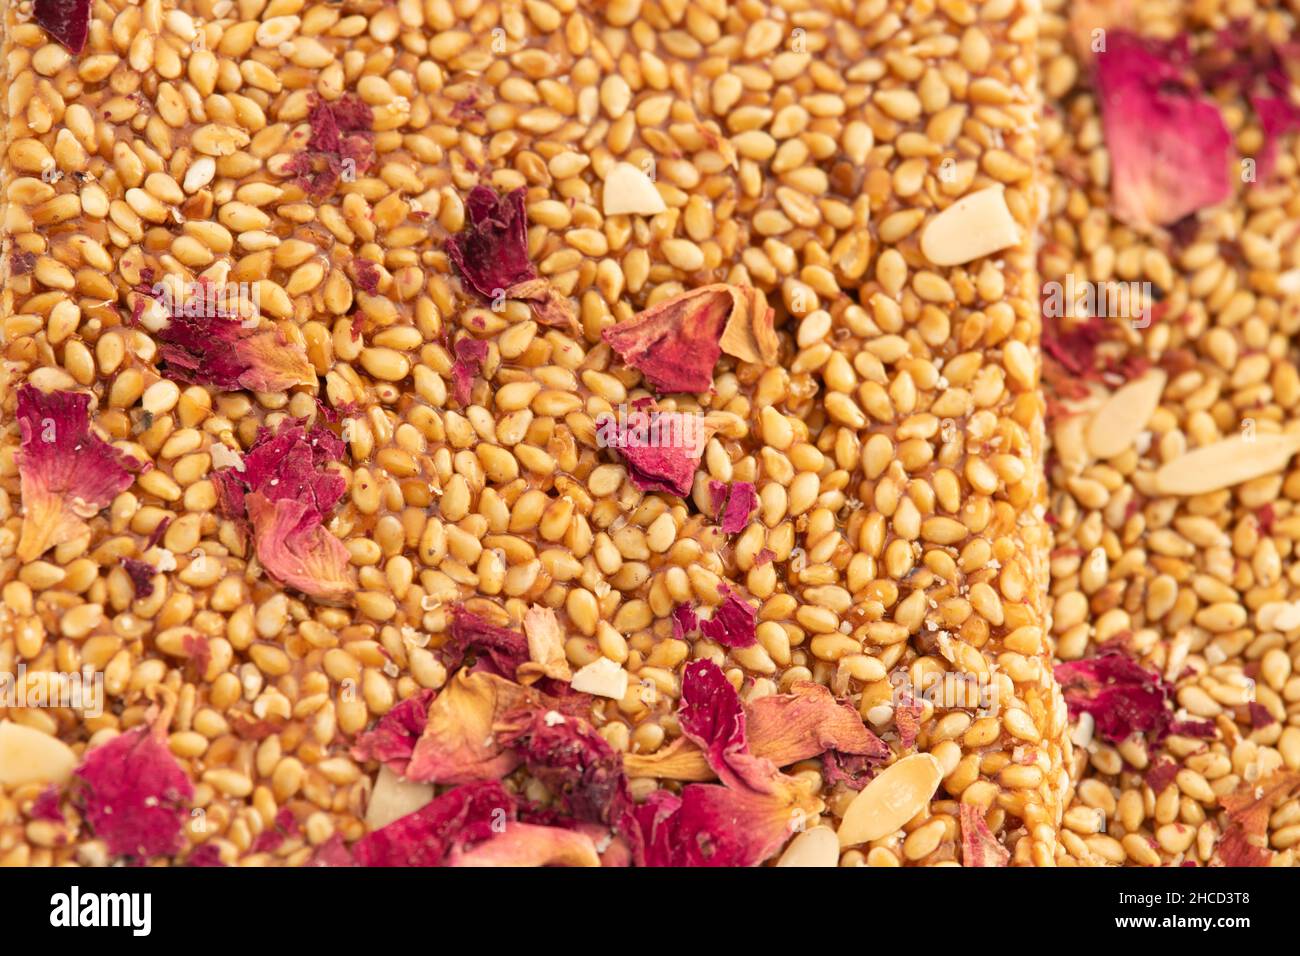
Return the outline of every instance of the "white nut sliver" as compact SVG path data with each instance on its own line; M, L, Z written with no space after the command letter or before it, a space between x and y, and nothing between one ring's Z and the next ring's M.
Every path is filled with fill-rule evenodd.
M381 766L367 808L365 822L370 830L378 829L421 808L433 800L434 794L434 785L412 782L400 776L385 766Z
M927 806L937 789L943 776L943 769L938 759L927 753L918 753L903 758L878 775L857 795L844 813L837 835L840 847L847 848L879 839L897 831Z
M1116 390L1094 415L1087 426L1086 439L1089 452L1098 460L1106 460L1121 454L1132 447L1138 436L1146 427L1158 406L1167 378L1163 370L1154 370Z
M960 265L1020 243L1020 231L1006 204L1003 187L998 185L965 196L935 215L926 225L921 236L920 245L922 253L933 265L944 266Z
M33 783L64 784L70 777L77 764L76 755L66 744L54 737L35 729L8 721L0 722L0 786L10 787Z
M209 450L213 469L220 468L232 467L241 472L244 471L244 465L241 457L237 452L225 445L215 441Z
M583 667L574 674L570 683L572 688L577 691L619 700L625 696L628 685L629 675L618 663L608 658L602 657Z
M1300 447L1300 436L1292 434L1260 434L1256 435L1238 435L1194 450L1162 465L1153 476L1156 493L1163 495L1199 495L1231 487L1253 479L1280 472Z
M611 167L605 178L602 200L604 215L626 214L653 215L666 211L667 207L662 197L649 177L634 165L626 162L620 162Z
M777 867L838 867L840 851L839 843L834 831L825 826L816 826L795 836L777 863Z

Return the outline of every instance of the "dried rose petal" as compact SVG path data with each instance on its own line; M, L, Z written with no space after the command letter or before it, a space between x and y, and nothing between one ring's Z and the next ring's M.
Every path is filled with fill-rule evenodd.
M894 722L899 735L899 746L900 752L910 749L916 741L920 727L920 717L923 711L922 704L909 697L903 697L894 708Z
M574 819L615 825L623 808L630 806L632 799L619 753L585 720L547 707L531 704L504 715L496 727L499 741L519 754L530 775L544 784Z
M453 848L446 865L454 867L535 867L554 866L577 867L598 867L602 865L601 859L590 836L578 830L514 822L506 824L505 831L467 849Z
M60 822L64 822L64 815L60 805L61 801L61 792L58 787L51 785L42 790L33 801L28 812L29 818Z
M742 648L756 645L757 611L737 592L724 584L719 589L724 601L714 610L713 619L700 621L699 628L704 637L729 648Z
M91 3L87 0L35 0L33 8L33 19L50 34L52 38L74 55L82 52L88 37L89 24L91 17Z
M828 688L810 681L795 681L790 693L769 695L745 705L749 748L752 753L782 767L831 751L842 754L847 765L855 755L877 763L891 756L888 746L867 728L853 705L837 701ZM683 737L649 755L630 753L623 758L630 776L694 781L710 780L715 776L700 748L688 738Z
M683 736L695 743L703 752L710 767L723 783L732 787L768 793L780 771L773 762L750 753L746 732L746 719L740 697L719 666L706 658L687 665L683 672L681 698L678 717Z
M707 784L691 784L683 788L680 798L664 790L654 792L649 800L635 809L644 842L640 855L643 865L655 867L742 867L757 866L774 855L804 821L809 813L810 802Z
M1300 786L1300 772L1278 771L1263 780L1243 783L1233 792L1220 796L1219 801L1227 816L1227 824L1215 848L1215 861L1227 866L1270 866L1273 856L1268 841L1268 827L1271 813L1284 803Z
M222 468L212 474L218 488L220 509L229 517L243 520L246 511L245 496L251 492L258 492L270 500L289 499L303 503L322 518L331 511L345 493L346 483L342 476L325 468L329 464L342 459L345 447L340 439L323 427L307 428L303 422L286 420L274 434L268 428L261 428L239 467Z
M480 842L504 831L516 818L515 800L496 780L457 787L438 797L417 811L365 836L352 847L353 858L361 866L440 866L454 848Z
M427 724L429 707L435 695L434 690L426 689L400 702L381 718L373 729L358 735L351 751L353 758L360 761L369 760L380 762L399 775L404 775L416 744Z
M663 412L643 407L637 407L628 412L622 421L610 414L597 419L599 444L618 450L628 467L629 478L635 486L644 491L660 491L684 497L690 494L698 465L713 430L700 417L689 413Z
M692 633L698 628L699 620L694 608L688 604L680 604L675 607L672 613L674 636L677 640L685 640L688 635Z
M1106 50L1095 57L1106 144L1110 153L1113 212L1118 219L1138 229L1170 225L1198 210L1224 201L1232 194L1229 165L1233 140L1215 103L1203 95L1185 76L1186 56L1180 49L1145 42L1121 30L1108 34Z
M1157 796L1175 780L1179 767L1177 763L1167 756L1160 756L1145 774L1144 781Z
M86 784L80 796L84 815L96 837L105 841L111 854L118 856L148 857L177 855L184 846L183 828L193 794L192 784L169 750L166 732L176 706L173 696L153 719L151 726L139 726L88 752L75 774Z
M160 359L170 376L188 383L211 386L224 391L243 389L264 393L283 392L297 385L316 385L317 375L302 346L289 340L280 329L266 330L245 327L241 321L218 317L196 317L174 314L169 324L156 335L161 342Z
M718 666L706 659L687 665L683 673L681 704L677 715L683 734L698 746L724 785L692 784L683 788L680 798L660 790L631 814L637 826L624 828L640 840L634 852L638 860L649 866L755 866L772 856L820 804L778 770L774 762L750 753L743 708L739 696Z
M504 298L524 301L529 304L534 318L539 324L549 327L565 329L572 334L577 332L579 328L576 311L569 297L561 294L545 279L539 278L525 281L505 290Z
M147 598L155 591L152 579L158 572L154 566L141 560L130 558L123 558L122 563L132 582L136 597L142 599Z
M501 197L492 188L480 185L471 191L464 202L470 223L464 231L448 239L447 254L469 286L483 298L490 301L502 296L512 287L538 276L528 256L527 217L525 209L526 190L523 186Z
M1062 688L1071 718L1077 719L1080 713L1089 713L1095 720L1095 732L1110 742L1121 742L1134 733L1150 734L1153 742L1159 742L1171 733L1199 735L1206 729L1195 722L1175 723L1172 711L1172 688L1157 673L1148 670L1120 652L1109 651L1092 658L1055 665L1054 673Z
M379 292L380 273L377 265L369 259L358 257L351 260L357 287L371 295L375 295Z
M722 284L714 284L686 291L663 301L604 331L602 337L627 364L640 371L647 381L660 393L679 392L702 393L713 387L713 370L721 354L719 342L728 319L737 306L740 288Z
M874 776L880 761L866 755L848 754L832 749L822 754L822 775L826 786L833 787L840 782L849 788L858 791L862 790Z
M1259 729L1270 726L1278 721L1276 719L1265 706L1256 702L1249 702L1248 711L1252 729Z
M205 843L196 847L187 854L183 865L190 867L226 867L220 856L220 851L217 845L213 843Z
M758 508L758 499L753 482L736 482L726 483L712 480L709 484L710 497L715 518L724 533L732 534L742 532L748 524L750 515Z
M306 865L312 867L349 867L357 865L352 856L351 852L344 843L340 835L336 832L324 843L318 845Z
M328 102L314 93L309 106L308 122L311 129L306 152L294 155L286 166L286 172L295 179L304 191L316 198L322 198L330 193L341 179L355 176L369 168L373 157L373 146L370 135L373 127L373 111L360 98L352 94L346 94L337 101Z
M429 706L427 723L412 753L403 775L412 782L463 783L500 779L519 765L521 757L497 740L494 728L503 715L529 703L540 704L541 694L485 671L460 669Z
M530 658L527 639L516 631L495 625L488 619L457 606L452 610L448 641L438 651L439 658L449 671L459 667L468 651L473 650L481 661L491 672L508 679L513 679L519 667Z
M962 803L959 808L959 812L962 840L962 865L968 867L1005 867L1009 864L1010 852L997 841L987 825L984 809L972 804Z
M1258 179L1264 180L1269 178L1275 165L1281 137L1300 130L1300 107L1295 106L1286 96L1251 96L1250 101L1260 124L1264 137L1257 165Z
M286 498L271 501L260 492L255 492L246 498L249 518L252 524L258 559L270 574L283 584L322 600L338 600L355 590L356 584L350 566L350 555L342 541L320 524L321 516L307 503Z
M24 515L17 556L24 561L33 561L50 548L76 538L86 530L85 522L132 484L131 473L140 469L139 462L117 450L89 430L90 395L60 391L44 393L26 384L18 391L17 414L22 445L17 455Z
M487 341L465 337L458 340L454 346L456 358L451 371L453 387L453 396L460 405L465 406L470 402L473 380L480 372L488 356L488 345Z

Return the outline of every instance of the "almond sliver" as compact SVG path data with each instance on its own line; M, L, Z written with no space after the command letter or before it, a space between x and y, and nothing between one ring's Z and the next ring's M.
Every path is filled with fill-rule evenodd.
M919 753L901 759L872 780L851 803L845 812L838 831L839 847L846 848L876 840L895 832L927 806L936 791L943 776L942 765L931 754Z
M33 728L10 722L0 722L0 786L15 786L32 783L49 783L61 785L69 779L77 764L76 755L67 745L58 739Z
M435 791L432 784L411 782L398 775L386 766L381 766L367 806L365 823L371 831L381 828L392 822L418 810L433 800Z
M654 184L645 173L630 163L620 162L611 167L604 181L602 197L604 215L626 214L653 215L666 211L666 204Z
M1300 435L1265 434L1251 437L1237 436L1200 448L1164 464L1153 476L1156 492L1165 495L1199 495L1231 487L1253 479L1281 471L1300 446Z
M1087 426L1086 441L1089 452L1098 460L1106 460L1123 453L1131 447L1138 436L1146 427L1159 404L1167 378L1163 371L1155 370L1127 384L1115 391L1095 413Z
M1003 187L998 185L965 196L935 215L926 225L920 240L921 251L931 263L941 266L960 265L1020 243L1020 231L1006 204Z
M797 835L791 842L776 865L780 867L838 867L840 850L838 840L834 831L825 826L816 826Z

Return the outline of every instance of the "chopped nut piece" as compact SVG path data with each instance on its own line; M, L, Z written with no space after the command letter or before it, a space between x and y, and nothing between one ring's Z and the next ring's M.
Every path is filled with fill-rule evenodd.
M924 228L921 238L921 251L932 264L942 266L961 265L1016 245L1020 242L1020 231L1006 204L1003 187L998 185L972 193L957 200L929 220Z

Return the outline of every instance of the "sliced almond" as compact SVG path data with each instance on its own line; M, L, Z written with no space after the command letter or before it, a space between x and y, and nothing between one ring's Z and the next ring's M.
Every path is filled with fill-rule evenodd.
M69 779L77 764L77 757L65 743L50 735L29 727L8 721L0 722L0 786L14 786L32 783L49 783L61 785Z
M1116 390L1095 413L1087 426L1086 441L1089 452L1098 460L1106 460L1121 454L1130 448L1141 432L1146 428L1159 404L1168 377L1162 370L1154 370Z
M927 806L936 791L943 776L942 764L930 754L920 753L903 758L872 780L850 804L843 816L837 835L840 847L845 848L876 840L895 832Z
M920 242L921 251L931 263L941 266L960 265L1020 243L1020 231L1006 204L1003 187L998 185L964 196L936 215L925 225Z
M618 663L608 658L602 657L578 670L573 676L571 683L572 690L621 701L626 694L629 675Z
M610 168L605 178L602 197L604 215L631 214L650 216L666 211L666 204L654 184L644 172L628 162L619 162Z
M381 766L366 809L365 823L370 830L378 829L421 808L433 800L435 791L432 784L418 783L407 780L385 766Z
M1251 436L1236 436L1195 450L1164 464L1154 475L1154 486L1159 495L1199 495L1231 487L1250 480L1281 471L1300 447L1300 436L1292 434L1263 434Z
M797 835L791 842L776 865L780 867L837 867L839 862L840 848L835 832L826 826L816 826Z

